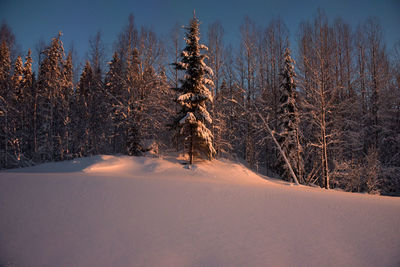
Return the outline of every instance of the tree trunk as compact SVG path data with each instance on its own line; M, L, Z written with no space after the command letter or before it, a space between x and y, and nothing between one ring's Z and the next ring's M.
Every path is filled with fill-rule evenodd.
M322 164L324 188L329 189L329 173L328 164L327 149L326 130L326 119L325 110L326 109L322 108L322 119L321 124L322 144ZM323 100L323 105L325 104Z
M288 159L274 135L274 131L272 131L267 122L262 116L260 112L259 112L257 108L255 108L257 112L257 113L265 127L265 128L271 136L279 151L284 159L285 162L296 185L300 185L299 184L298 180Z
M194 128L191 124L190 126L190 140L189 157L189 164L192 165L194 160Z
M304 182L301 163L301 155L300 144L300 140L298 131L298 127L296 124L296 131L297 153L297 176L302 183Z

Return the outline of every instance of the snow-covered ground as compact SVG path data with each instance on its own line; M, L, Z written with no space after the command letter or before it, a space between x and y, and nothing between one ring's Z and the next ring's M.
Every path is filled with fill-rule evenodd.
M160 159L140 157L112 156L99 156L66 162L44 164L39 166L0 173L0 266L39 266L43 267L82 266L348 266L400 266L400 198L375 196L334 191L292 185L275 180L262 178L241 165L225 161L203 162L189 169L172 158Z

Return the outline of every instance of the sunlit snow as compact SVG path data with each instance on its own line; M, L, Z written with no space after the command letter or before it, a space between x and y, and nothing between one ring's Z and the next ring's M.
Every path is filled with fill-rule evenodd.
M50 163L28 168L0 173L0 265L9 266L98 266L368 266L400 266L400 199L319 189L291 184L259 176L241 165L227 161L200 162L190 168L174 157L158 158L115 156L98 156L66 162Z

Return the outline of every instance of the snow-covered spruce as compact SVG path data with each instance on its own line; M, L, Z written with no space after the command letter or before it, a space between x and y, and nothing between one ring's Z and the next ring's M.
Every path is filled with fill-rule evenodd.
M181 87L175 88L178 92L178 97L175 99L181 108L175 120L175 126L180 129L180 133L184 138L185 147L188 151L190 164L193 164L194 156L201 155L205 156L210 160L215 157L216 152L213 146L213 135L206 125L212 123L212 119L207 109L207 102L212 102L213 98L208 86L213 87L215 83L207 77L213 75L212 70L204 62L206 56L201 54L202 49L208 50L206 46L199 43L199 21L194 15L189 27L186 27L187 31L185 40L186 46L181 54L181 61L174 64L176 69L185 71L184 78L180 80Z
M302 149L299 138L299 116L295 91L296 87L295 79L296 75L294 69L295 62L291 57L290 49L286 48L284 56L284 63L283 68L280 74L282 81L280 87L280 105L278 113L279 117L278 119L279 135L278 140L294 171L298 179L302 180L302 175L304 166L302 158ZM292 177L285 161L281 156L278 163L281 174L285 180L290 180Z

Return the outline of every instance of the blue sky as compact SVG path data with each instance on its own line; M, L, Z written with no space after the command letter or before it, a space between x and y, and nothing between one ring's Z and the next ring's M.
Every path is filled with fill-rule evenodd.
M367 1L357 0L353 1L337 0L333 1L299 0L260 1L244 0L231 0L227 1L209 0L198 1L158 0L146 0L142 1L130 0L102 0L98 1L78 0L63 1L59 0L0 0L0 21L5 21L9 24L16 36L17 41L25 52L29 48L33 48L41 37L47 42L61 30L63 34L63 40L66 50L73 42L82 58L87 50L89 36L94 35L98 30L102 31L104 41L111 54L112 46L118 34L126 23L130 13L134 13L136 25L150 27L160 35L166 36L176 22L183 25L187 24L192 15L192 11L196 8L196 14L202 22L201 30L204 34L208 24L219 20L225 29L225 41L235 43L239 42L240 34L239 27L246 15L253 19L258 25L267 25L270 19L280 16L289 28L292 42L294 42L299 23L304 20L311 19L316 13L318 8L323 8L331 21L338 15L355 27L369 16L376 16L380 21L384 30L387 47L392 48L395 42L400 40L400 0L373 0Z

